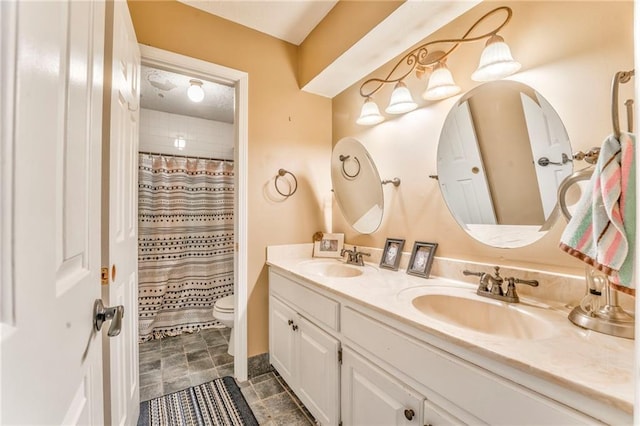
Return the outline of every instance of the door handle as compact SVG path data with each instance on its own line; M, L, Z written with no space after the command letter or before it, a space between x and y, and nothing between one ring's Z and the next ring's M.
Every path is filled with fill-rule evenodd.
M114 337L120 335L122 324L122 319L124 315L124 306L120 305L112 307L105 307L101 299L97 299L94 304L94 326L96 331L100 331L104 322L111 320L111 324L107 333L109 337Z
M573 160L569 158L568 154L562 153L561 160L561 162L556 162L550 161L548 157L543 157L539 158L537 162L539 166L545 167L551 164L553 165L557 165L561 166L567 163L568 162L572 162Z

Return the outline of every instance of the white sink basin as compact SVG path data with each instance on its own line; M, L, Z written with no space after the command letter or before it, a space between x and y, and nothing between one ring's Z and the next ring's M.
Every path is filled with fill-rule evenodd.
M362 267L354 266L345 264L338 261L314 261L316 260L308 262L302 266L302 270L307 273L334 278L347 278L356 277L362 275L363 271Z
M412 299L412 305L419 311L429 317L466 329L481 333L515 339L539 339L551 337L556 334L555 329L550 321L546 320L542 309L503 302L477 296L466 291L459 294L443 294L433 293L420 295Z

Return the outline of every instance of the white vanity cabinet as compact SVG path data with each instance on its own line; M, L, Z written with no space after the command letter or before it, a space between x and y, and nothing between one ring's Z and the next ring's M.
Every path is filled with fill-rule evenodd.
M269 342L271 363L321 425L382 425L386 426L487 424L504 425L543 425L631 424L633 418L626 413L581 393L474 351L473 341L466 345L459 345L407 323L401 315L387 313L349 296L342 297L340 292L327 290L311 281L275 268L270 268ZM342 365L337 353L342 349Z
M369 362L350 348L344 347L343 352L343 359L341 383L341 394L342 420L345 425L378 425L382 426L393 425L402 425L406 426L420 424L422 413L424 397L415 391L395 380L378 367Z
M340 341L325 330L337 326L338 303L306 288L274 272L270 272L269 325L270 339L270 362L318 421L324 425L339 425L339 359Z

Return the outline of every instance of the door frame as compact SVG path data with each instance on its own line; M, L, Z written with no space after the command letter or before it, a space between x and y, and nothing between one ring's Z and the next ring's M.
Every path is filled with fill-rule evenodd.
M248 162L248 73L212 63L175 53L145 45L139 44L142 64L161 68L182 74L187 74L226 84L233 84L235 88L234 159L235 167L234 180L236 199L234 210L235 243L234 262L234 284L235 304L234 331L235 348L234 363L234 377L241 382L248 380L247 313L247 263L248 204L247 200Z

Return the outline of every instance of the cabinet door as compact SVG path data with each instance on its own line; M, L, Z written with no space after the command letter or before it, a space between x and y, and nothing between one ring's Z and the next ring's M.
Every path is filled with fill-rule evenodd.
M392 378L378 367L373 365L350 349L344 347L343 352L342 377L342 418L345 425L378 425L382 426L401 425L422 425L422 407L424 398L413 390Z
M295 324L299 326L296 330L298 349L298 388L297 395L318 421L321 425L337 425L339 421L339 364L338 359L339 341L302 317L299 317Z
M269 329L270 361L286 382L293 388L295 388L296 355L295 342L296 333L293 330L293 322L297 317L297 313L279 300L279 299L270 296L269 315Z

